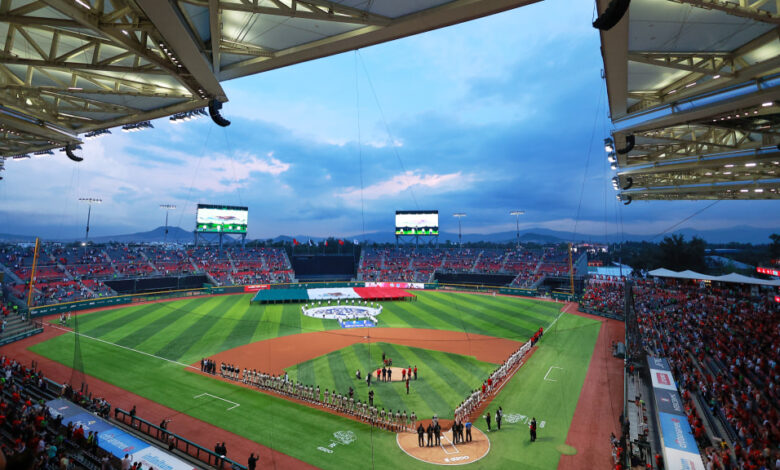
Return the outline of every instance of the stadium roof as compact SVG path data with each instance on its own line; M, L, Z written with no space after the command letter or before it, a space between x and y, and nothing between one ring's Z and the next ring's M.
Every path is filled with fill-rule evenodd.
M221 82L404 37L504 11L539 0L77 0L0 0L0 169L5 157L27 158L29 153L81 143L78 135L204 108L211 100L227 101Z
M615 148L626 151L630 146L625 138L632 135L636 143L630 151L616 154L617 179L613 180L623 201L661 199L780 199L780 50L778 2L762 0L741 1L709 0L632 0L627 14L611 29L600 33ZM599 11L603 12L609 0L597 0Z
M720 276L712 276L688 270L679 272L662 268L647 272L649 276L696 280L707 280L712 281L733 283L757 285L772 286L780 287L780 280L765 280L742 275L736 273Z

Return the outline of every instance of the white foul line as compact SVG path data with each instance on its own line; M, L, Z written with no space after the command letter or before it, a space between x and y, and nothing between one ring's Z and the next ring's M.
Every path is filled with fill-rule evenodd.
M227 411L231 410L241 405L237 403L208 393L202 393L202 394L192 397L195 399L199 398L203 396L207 396L221 400L232 404L235 405L227 409Z
M191 365L182 363L177 361L158 356L142 351L111 342L101 339L89 336L82 333L78 333L70 329L63 328L50 324L48 326L59 330L68 332L96 341L106 344L118 347L123 349L141 354L147 356L159 359L182 366L189 368L198 369Z
M563 368L561 367L555 366L551 366L545 375L544 380L546 381L550 381L554 382L558 380L554 379L549 379L548 376L552 369L559 369L563 370Z

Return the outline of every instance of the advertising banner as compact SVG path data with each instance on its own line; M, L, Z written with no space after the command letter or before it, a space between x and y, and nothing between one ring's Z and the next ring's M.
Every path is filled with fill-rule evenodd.
M677 390L672 374L668 371L660 370L651 368L650 371L653 387L653 388L658 389L664 389L677 392Z
M98 434L98 443L100 447L121 459L126 454L134 454L150 446L148 444L116 428L112 428Z
M690 453L667 448L665 451L665 468L668 470L706 470L699 454Z
M64 399L55 399L47 402L46 404L54 416L63 415L63 424L73 423L74 427L82 426L86 437L91 430L98 433L98 446L121 460L128 453L133 457L133 461L139 461L144 463L144 468L151 468L167 470L194 470L193 466L173 455L151 445L115 427L103 419Z
M671 372L671 369L666 359L664 358L648 356L648 361L649 367L652 369L662 370Z
M270 285L268 284L260 284L256 285L245 285L244 288L244 292L257 292L261 290L265 290L270 289Z
M137 452L133 456L133 460L143 462L143 469L168 470L194 470L193 466L155 447L150 446ZM224 466L228 469L228 464Z
M698 448L694 437L690 430L690 426L685 416L668 414L669 413L659 412L659 420L663 438L664 446L670 448L688 452L694 452L698 453Z
M681 398L678 393L664 389L657 389L654 391L658 410L667 414L685 415Z
M412 289L425 289L425 283L395 282L365 282L365 287L376 287L389 288Z

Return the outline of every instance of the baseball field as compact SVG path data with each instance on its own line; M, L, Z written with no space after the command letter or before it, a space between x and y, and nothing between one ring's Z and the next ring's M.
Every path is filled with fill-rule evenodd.
M377 406L416 412L420 418L452 418L453 408L541 326L546 331L536 350L491 403L489 412L501 405L505 416L501 431L488 433L490 452L468 468L557 468L561 455L578 451L565 444L601 325L598 321L560 311L564 304L512 297L426 291L417 291L417 302L385 302L377 328L341 329L336 321L302 316L299 304L249 305L250 295L217 296L138 305L78 315L78 349L71 330L30 347L30 351L69 367L76 361L88 379L98 379L169 408L174 425L178 416L187 415L321 468L419 468L432 466L406 455L399 447L393 433L201 373L197 365L203 356L232 361L236 366L287 374L306 383L345 393L352 386L358 398L365 400L368 390L364 380L355 379L355 370L376 370L384 352L398 367L417 366L419 375L407 395L403 382L372 384ZM528 423L533 416L539 424L539 440L529 443ZM481 431L488 430L483 419L474 422ZM242 462L246 456L232 456Z

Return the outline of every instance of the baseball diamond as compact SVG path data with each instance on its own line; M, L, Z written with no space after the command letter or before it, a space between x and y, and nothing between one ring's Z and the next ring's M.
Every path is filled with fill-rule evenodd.
M136 397L164 405L172 422L185 424L191 417L227 431L234 435L323 468L359 467L373 447L376 461L396 462L400 457L412 469L430 462L502 467L517 458L516 443L521 442L523 459L543 468L555 467L562 455L555 446L566 443L577 402L603 321L578 316L571 304L504 296L426 291L415 291L418 302L383 302L377 328L342 330L334 320L304 316L297 304L249 304L250 295L217 296L134 305L78 315L78 333L73 330L73 321L66 326L52 325L55 336L28 348L37 357L49 358L66 367L73 367L74 340L78 334L85 379L104 381L130 392L115 406L131 408ZM413 438L412 412L417 422L436 416L447 428L441 432L450 440L455 409L541 328L545 332L503 383L497 379L486 392L486 400L472 410L473 431L479 443L448 444L426 449L422 458L417 449L398 445ZM505 419L501 431L487 429L483 414L494 413L500 405L506 414L521 413L545 421L539 446L522 444L528 425ZM291 389L280 390L264 385L258 377L286 377ZM549 367L565 363L553 382L543 381ZM217 363L216 374L200 371L203 358ZM348 444L332 439L333 433L344 431L355 436ZM385 362L393 377L376 379ZM222 373L221 364L227 364L236 372ZM377 413L370 417L369 393ZM332 403L337 392L345 402ZM408 394L405 379L410 368ZM479 458L470 455L479 447ZM352 388L354 402L347 401ZM365 375L373 376L369 387ZM369 415L360 408L365 402Z

